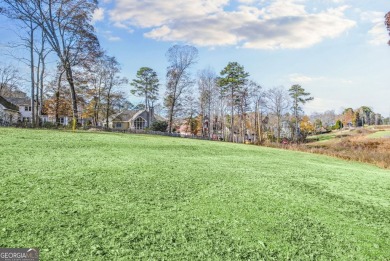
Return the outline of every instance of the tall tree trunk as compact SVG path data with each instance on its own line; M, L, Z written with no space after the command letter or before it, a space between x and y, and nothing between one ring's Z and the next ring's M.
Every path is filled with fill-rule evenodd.
M212 136L212 131L213 129L211 117L211 91L209 91L208 109L208 132L209 140Z
M57 126L59 126L60 123L59 118L59 110L60 96L61 82L62 76L64 72L64 70L60 72L57 83L56 99L55 108L55 121Z
M98 107L98 100L97 96L94 96L93 101L94 101L93 112L93 124L96 128L97 125L97 121Z
M229 138L231 142L233 142L234 136L234 90L232 86L231 93L231 103L232 101L231 108L231 123L230 134L230 138Z
M278 131L277 136L277 143L281 142L280 141L280 135L281 137L280 133L281 131L280 120L280 116L277 116L277 133Z
M45 63L43 59L42 61L42 66L40 78L40 84L39 93L40 91L39 97L40 95L39 104L39 115L42 115L43 99L43 87L44 89L43 79L45 71ZM43 125L43 122L42 123Z
M34 66L34 50L33 46L34 40L34 30L32 21L30 21L30 61L31 81L31 107L32 119L31 117L32 123L32 127L35 127L35 105L34 101L35 95L35 85Z
M35 105L35 126L39 126L39 89L41 79L40 79L41 72L40 74L41 68L41 56L42 55L38 54L38 60L36 72L36 91L35 98L34 98L36 102Z
M106 127L108 130L109 126L109 118L110 102L110 91L109 89L107 96L107 101L106 116Z
M68 61L66 61L65 64L65 68L67 80L69 84L71 93L72 105L72 129L75 131L78 120L78 114L77 101L77 97L75 89L75 85L74 85L72 69Z
M172 129L173 113L173 106L170 107L169 116L169 125L168 132L171 133L172 133Z

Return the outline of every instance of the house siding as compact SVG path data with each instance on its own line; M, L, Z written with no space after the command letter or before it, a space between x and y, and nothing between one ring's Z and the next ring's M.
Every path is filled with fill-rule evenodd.
M2 105L0 103L0 125L9 124L17 124L20 119L20 115L18 111L11 110L6 108Z
M129 129L129 122L112 122L112 128L115 129L124 130ZM121 127L117 127L117 123L120 123L121 125Z

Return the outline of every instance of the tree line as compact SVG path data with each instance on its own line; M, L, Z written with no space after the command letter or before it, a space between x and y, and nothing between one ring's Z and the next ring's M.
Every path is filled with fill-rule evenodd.
M156 72L151 67L141 67L132 81L120 76L121 68L115 57L109 55L100 45L91 21L93 12L97 7L97 2L93 0L4 0L0 12L14 21L19 28L19 42L11 44L15 48L21 46L29 51L26 57L14 57L29 65L32 103L32 126L40 125L40 115L45 114L55 115L55 122L60 123L60 115L71 115L74 129L80 118L87 119L91 125L96 126L104 122L107 127L111 115L127 109L152 109L167 116L167 132L180 131L184 124L186 132L198 135L238 142L249 140L259 143L269 140L280 142L284 137L299 142L309 133L335 126L339 120L344 126L351 125L358 126L366 124L383 123L383 117L365 109L360 110L347 110L331 120L304 116L303 105L314 98L299 84L292 85L288 90L282 87L275 87L266 90L258 83L250 79L250 75L243 66L236 62L230 62L218 73L210 68L201 69L195 76L191 74L192 67L198 62L198 50L192 45L174 45L166 53L168 65L166 69L164 95L160 95L161 84ZM3 66L0 70L1 81L0 95L5 96L15 93L19 81L18 70L10 66ZM126 99L126 94L119 87L130 85L130 93L143 99L143 104L135 106ZM48 56L57 60L54 72L49 72L47 65ZM389 28L389 14L385 19Z
M123 79L119 79L120 67L114 56L110 56L101 48L93 26L91 22L93 13L97 6L97 1L93 0L3 0L0 13L13 20L18 28L19 42L11 44L11 56L13 49L20 47L27 49L29 54L24 57L15 57L29 66L30 70L32 121L33 126L39 126L40 115L44 110L44 97L51 97L53 105L48 105L48 109L54 110L54 114L58 115L61 109L71 113L74 129L81 116L81 105L83 98L79 94L83 92L90 96L96 107L100 107L102 99L105 99L106 115L108 115L112 104L112 99L116 94L113 89L126 81ZM57 63L55 77L45 86L44 82L47 81L47 57L56 57ZM61 102L62 97L69 98Z

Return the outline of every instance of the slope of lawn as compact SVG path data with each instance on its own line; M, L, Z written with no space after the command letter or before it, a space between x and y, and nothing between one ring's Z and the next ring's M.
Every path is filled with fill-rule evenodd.
M384 130L382 131L378 131L374 133L367 136L369 138L390 138L390 130Z
M350 162L319 155L245 145L154 136L104 133L69 132L0 128L0 247L39 247L41 252L41 260L130 260L137 259L160 260L238 260L390 260L390 172L370 165Z

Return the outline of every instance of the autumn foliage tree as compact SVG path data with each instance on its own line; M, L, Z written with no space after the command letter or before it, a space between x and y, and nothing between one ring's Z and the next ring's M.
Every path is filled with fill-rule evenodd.
M352 124L355 123L355 114L353 109L352 108L349 108L345 109L342 115L341 122L342 120L343 126L347 126Z
M31 0L27 1L23 0L2 0L6 5L7 9L12 11L15 16L30 22L41 29L44 34L48 44L57 56L65 73L71 95L73 120L73 126L75 126L78 116L78 112L76 88L74 78L74 70L76 66L81 66L83 62L91 59L98 52L100 52L100 46L91 22L93 13L97 6L97 0Z
M302 139L306 139L307 136L312 133L315 132L315 125L311 123L309 117L307 116L303 116L300 122L300 130L302 137Z

